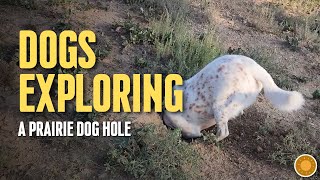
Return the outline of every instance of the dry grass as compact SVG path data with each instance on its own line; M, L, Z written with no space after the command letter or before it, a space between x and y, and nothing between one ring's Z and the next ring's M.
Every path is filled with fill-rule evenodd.
M292 50L297 50L301 47L305 47L316 52L320 52L320 25L319 21L320 15L320 1L316 0L305 1L301 0L258 1L240 0L238 1L218 1L221 6L231 10L231 16L247 26L252 27L259 31L274 34L282 38ZM226 16L230 16L228 12Z
M144 16L144 17L149 18L159 17L159 15L165 14L165 13L170 15L171 17L175 18L180 15L183 14L187 13L189 10L188 1L186 0L125 0L126 3L134 6L138 6L141 12Z
M320 14L320 1L316 0L305 1L301 0L282 0L278 1L273 1L273 3L264 3L260 5L260 11L255 12L258 14L257 22L258 26L263 27L269 28L271 25L273 30L280 30L280 36L284 37L285 40L291 49L296 50L300 47L306 47L313 51L320 51L320 26L319 22ZM265 25L264 22L267 22L268 25ZM277 34L279 32L274 32Z
M273 2L281 6L282 6L288 11L297 15L300 14L306 15L307 14L318 13L320 9L320 1L318 0L280 0L273 0Z

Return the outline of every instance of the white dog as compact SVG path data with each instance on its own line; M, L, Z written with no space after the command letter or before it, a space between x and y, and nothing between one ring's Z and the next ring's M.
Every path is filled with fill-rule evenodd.
M286 91L279 88L274 82L269 73L252 59L241 55L226 55L216 59L191 78L185 81L183 86L175 86L174 89L184 89L183 112L172 113L165 110L163 117L165 124L173 128L181 128L183 136L187 138L194 138L202 136L201 131L217 124L217 141L220 141L229 135L228 126L228 121L243 112L243 110L253 104L260 91L264 88L264 96L277 108L284 111L293 111L302 107L304 103L303 97L299 92L293 91Z

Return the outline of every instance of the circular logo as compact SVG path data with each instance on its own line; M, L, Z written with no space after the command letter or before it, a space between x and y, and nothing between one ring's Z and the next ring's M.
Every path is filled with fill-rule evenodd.
M316 172L317 168L317 163L316 159L312 156L308 154L305 154L301 155L295 160L294 167L297 174L302 177L309 177L313 175Z

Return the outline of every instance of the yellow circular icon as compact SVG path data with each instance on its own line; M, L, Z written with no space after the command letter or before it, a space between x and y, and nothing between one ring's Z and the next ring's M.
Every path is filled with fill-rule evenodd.
M309 177L313 175L316 172L317 168L317 163L316 159L312 156L308 154L305 154L301 155L295 160L294 167L297 174L302 177Z

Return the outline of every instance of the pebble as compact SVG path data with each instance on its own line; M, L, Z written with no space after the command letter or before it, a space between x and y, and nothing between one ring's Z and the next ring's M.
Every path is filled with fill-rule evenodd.
M257 152L263 152L263 150L259 145L257 148Z

